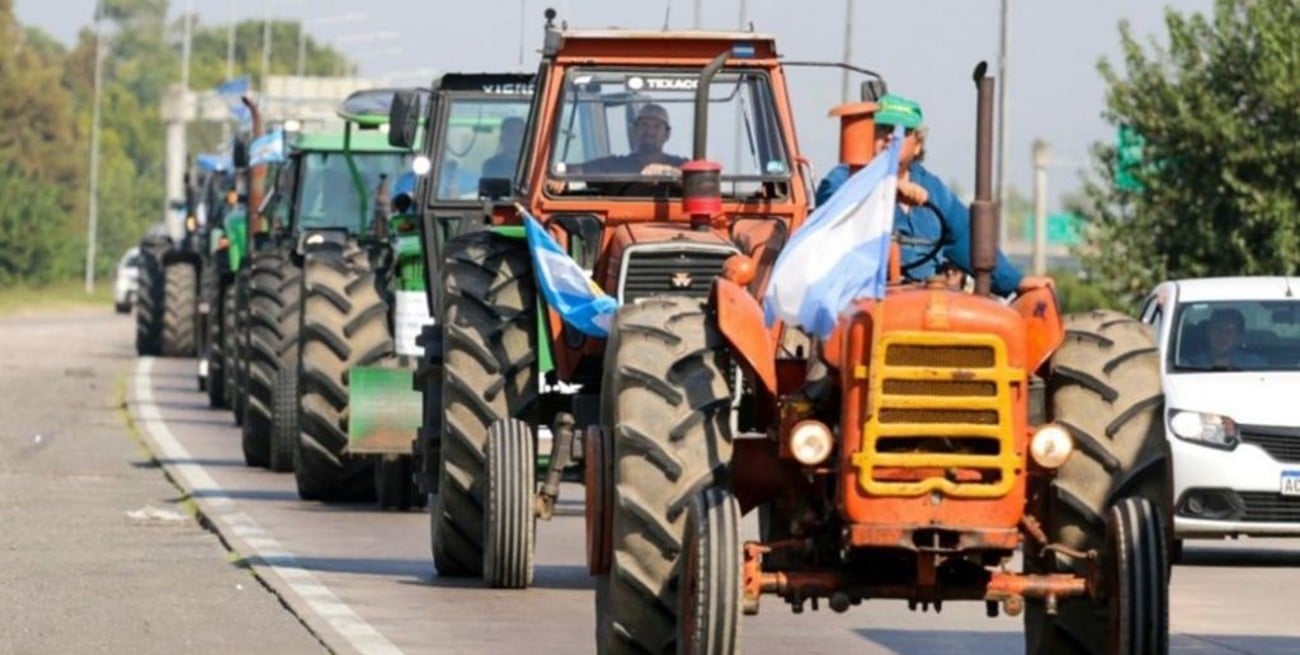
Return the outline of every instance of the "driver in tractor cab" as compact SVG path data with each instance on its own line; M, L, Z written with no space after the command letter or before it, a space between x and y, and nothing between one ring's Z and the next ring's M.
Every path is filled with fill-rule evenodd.
M896 126L904 127L904 140L900 154L899 190L910 188L913 202L898 204L895 211L894 234L899 243L904 280L922 282L941 274L950 285L965 277L957 273L974 274L970 254L971 228L969 210L943 182L919 163L925 139L919 103L894 94L886 94L879 99L879 109L875 115L875 152L881 152L888 148ZM997 264L992 273L992 291L1003 297L1047 284L1044 278L1026 278L999 250ZM851 176L848 167L841 163L829 172L818 187L815 199L819 207ZM942 239L943 246L936 256L927 257ZM926 206L927 202L939 210Z
M613 155L570 166L570 172L581 173L638 174L649 176L680 176L680 168L688 160L662 151L671 134L671 126L667 110L661 104L647 103L639 110L633 124L632 134L635 148L633 153L625 155Z

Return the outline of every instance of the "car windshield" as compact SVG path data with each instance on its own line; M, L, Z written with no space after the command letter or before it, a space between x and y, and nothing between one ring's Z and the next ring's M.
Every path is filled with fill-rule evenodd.
M699 81L699 71L574 69L567 74L562 105L556 118L549 170L551 178L563 181L567 193L626 195L681 193L674 183L681 165L693 157L696 92ZM709 90L707 158L722 165L723 195L739 196L755 193L765 181L788 179L790 173L768 76L757 72L723 71L715 76Z
M442 150L439 154L439 182L436 195L439 200L473 200L479 198L479 180L486 178L513 180L532 98L526 94L502 99L456 99L452 101L448 122L442 140Z
M1243 371L1300 371L1300 301L1215 301L1183 303L1179 306L1172 329L1171 365L1174 372Z
M373 196L382 176L387 176L390 185L396 181L398 176L409 168L409 156L404 153L351 153L365 196L360 195L345 154L341 152L309 152L304 155L302 182L299 187L298 218L298 229L323 228L346 228L359 231L367 225L371 216Z

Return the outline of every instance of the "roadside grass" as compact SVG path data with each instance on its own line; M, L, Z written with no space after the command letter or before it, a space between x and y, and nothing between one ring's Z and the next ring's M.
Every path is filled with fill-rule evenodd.
M0 316L29 314L38 312L79 310L95 308L111 312L113 307L113 279L108 279L97 282L92 293L86 294L84 287L84 283L78 280L58 282L43 286L20 285L0 288Z

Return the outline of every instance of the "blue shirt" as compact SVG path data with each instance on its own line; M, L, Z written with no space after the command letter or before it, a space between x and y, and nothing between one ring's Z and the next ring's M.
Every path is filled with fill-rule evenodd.
M938 257L919 264L904 273L909 280L924 280L936 274L940 264L947 261L969 274L974 272L970 254L971 232L969 209L938 178L917 162L909 167L910 180L927 191L930 203L940 210L948 226L948 233ZM907 266L922 259L942 236L942 227L939 216L930 207L911 207L906 209L900 205L895 209L894 232L907 240L922 241L926 243L902 243L901 248L903 265ZM1016 291L1023 277L1022 273L1010 263L999 248L996 267L992 273L992 291L998 295L1007 296ZM838 165L830 171L818 186L815 199L819 207L849 178L849 169L843 165Z

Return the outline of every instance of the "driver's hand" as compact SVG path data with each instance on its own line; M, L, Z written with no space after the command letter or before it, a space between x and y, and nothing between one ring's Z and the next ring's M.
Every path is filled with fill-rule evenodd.
M928 200L928 192L921 186L913 182L905 180L900 180L897 185L897 192L900 201L910 205L919 206L924 205Z
M551 178L546 180L545 185L545 189L551 194L559 195L565 192L567 188L567 182L564 180Z
M670 164L658 163L647 164L642 170L640 174L646 176L680 178L680 170L676 167Z
M1034 289L1043 288L1055 289L1054 278L1046 276L1024 276L1017 288L1017 293L1022 294L1026 293Z

